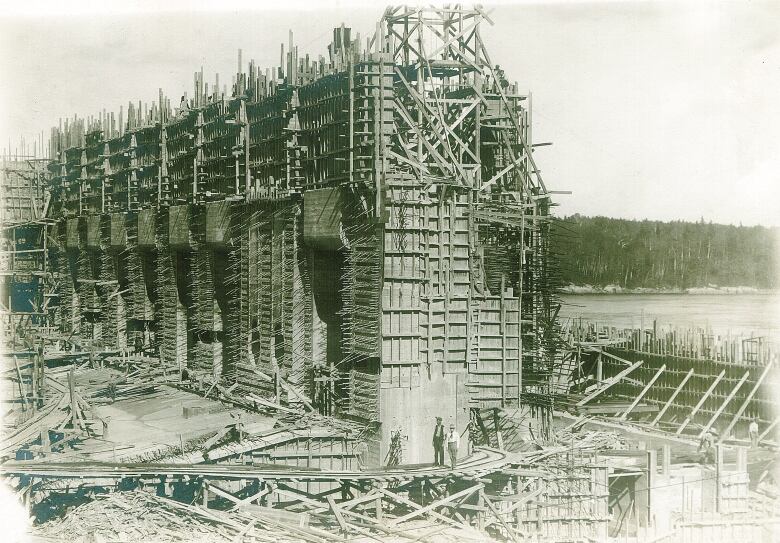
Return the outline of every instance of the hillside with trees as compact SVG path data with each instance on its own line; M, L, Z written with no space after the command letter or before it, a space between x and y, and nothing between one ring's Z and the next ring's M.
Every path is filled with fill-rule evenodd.
M773 289L778 287L778 271L777 239L780 229L758 226L748 227L698 222L665 222L645 220L641 221L574 215L556 220L553 226L553 248L560 262L562 284L603 286L617 285L623 288L665 288L680 289L711 286L727 287L744 286L760 289Z

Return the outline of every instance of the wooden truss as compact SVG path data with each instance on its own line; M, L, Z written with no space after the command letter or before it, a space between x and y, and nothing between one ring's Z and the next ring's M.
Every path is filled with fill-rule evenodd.
M31 462L12 462L2 468L28 506L51 494L75 492L84 495L98 493L145 489L179 500L199 503L201 507L249 513L264 519L274 519L289 529L291 523L310 535L332 540L334 533L345 535L394 536L415 539L421 534L411 532L423 518L435 520L437 530L453 527L487 533L512 541L518 541L545 525L556 526L558 508L577 506L587 513L592 537L597 537L606 530L607 467L580 464L581 470L574 474L569 466L561 472L553 461L549 470L541 466L519 465L498 450L480 449L454 470L426 466L358 472L331 472L277 465L183 464L130 464ZM589 500L580 500L583 492L589 495Z
M475 190L482 195L495 187L501 187L507 192L528 196L546 192L540 173L532 157L530 145L530 112L520 104L529 97L518 94L492 62L480 36L480 26L483 20L493 23L482 9L442 8L413 8L405 6L387 9L381 24L384 28L382 50L390 54L395 66L395 77L398 83L395 102L397 127L390 152L393 161L410 167L422 182L450 184ZM487 139L491 146L485 152Z

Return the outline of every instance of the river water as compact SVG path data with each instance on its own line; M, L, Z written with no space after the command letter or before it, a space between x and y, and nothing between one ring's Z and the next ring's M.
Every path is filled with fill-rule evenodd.
M560 316L563 320L581 318L586 321L617 327L651 327L655 319L659 327L672 326L684 328L695 327L709 328L716 335L746 335L763 336L774 343L780 344L780 293L774 294L595 294L563 295Z

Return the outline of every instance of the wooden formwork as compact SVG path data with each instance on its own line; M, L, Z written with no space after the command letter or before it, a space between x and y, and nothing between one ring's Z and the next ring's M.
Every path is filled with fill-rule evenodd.
M157 270L156 279L157 302L155 306L158 335L157 351L163 364L173 366L180 370L187 365L181 361L186 360L186 333L181 333L183 327L180 323L184 317L184 309L180 299L176 276L177 256L176 251L171 250L168 242L170 215L167 209L161 211L157 216L155 237L156 265Z
M45 192L49 176L47 161L32 157L4 156L0 157L0 222L7 226L31 222L46 218L45 201Z
M47 234L49 227L48 212L51 202L47 195L47 161L28 156L3 155L0 160L0 244L0 340L10 351L19 350L20 333L24 328L49 324L49 304L55 301L51 291L54 278Z
M748 423L755 418L764 439L776 425L776 401L771 391L780 378L775 355L767 343L758 338L747 337L719 338L705 331L688 330L648 331L611 329L602 331L574 330L575 342L580 345L581 368L595 370L593 374L600 383L596 391L610 383L599 395L599 400L620 399L631 403L619 416L626 420L639 402L656 407L651 413L632 413L635 420L643 419L652 426L672 431L678 434L695 432L699 436L712 429L721 441L730 438L746 439ZM633 363L638 365L626 373Z
M51 192L58 202L57 217L77 224L88 216L86 245L93 247L95 278L84 265L66 268L77 292L62 291L73 322L89 311L105 324L106 294L119 298L116 328L126 348L139 347L128 335L143 327L143 347L171 367L283 402L302 402L329 414L348 414L381 423L384 448L393 418L412 443L421 441L439 408L462 431L470 421L470 408L533 405L549 414L555 339L553 283L549 278L546 233L550 199L531 152L530 103L493 63L478 31L485 15L480 9L388 8L366 48L348 28L335 29L328 59L300 56L292 40L280 66L264 74L253 62L239 66L229 93L195 73L193 94L175 107L162 93L151 105L131 104L124 113L70 120L52 133ZM97 214L109 214L114 270L90 234ZM118 294L86 283L97 280L118 282ZM425 447L413 447L415 461L426 456Z

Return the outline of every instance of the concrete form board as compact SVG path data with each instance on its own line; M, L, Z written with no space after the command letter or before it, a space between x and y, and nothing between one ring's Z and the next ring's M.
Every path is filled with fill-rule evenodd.
M207 244L223 247L230 241L230 235L231 207L229 202L225 201L211 202L206 204L206 225L205 239Z
M123 213L111 213L110 241L113 248L125 248L127 244L127 230L125 222L127 216Z
M74 218L70 218L66 220L66 248L70 250L77 250L80 246L81 237L80 230L81 217L76 217Z
M341 238L341 222L342 216L340 191L338 187L323 189L311 190L304 192L304 203L303 207L304 221L303 240L307 246L321 250L339 250L343 244Z
M86 244L89 249L99 249L101 244L101 228L103 219L103 215L98 214L96 215L88 215L86 218Z
M155 208L144 208L139 211L137 216L138 246L147 248L155 246L156 240L156 218L157 212Z
M181 205L179 206L171 206L169 209L169 243L171 247L190 249L192 245L190 227L190 205Z

